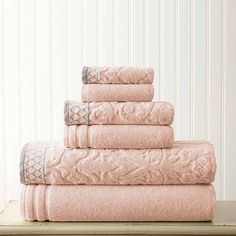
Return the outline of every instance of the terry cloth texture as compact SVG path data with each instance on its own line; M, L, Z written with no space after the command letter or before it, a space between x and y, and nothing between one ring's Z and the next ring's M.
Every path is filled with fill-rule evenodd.
M24 184L30 184L77 185L83 184L88 185L156 185L185 184L208 184L214 181L216 170L216 164L213 146L207 142L198 142L175 142L173 149L144 149L140 150L136 149L78 149L66 148L61 144L57 142L53 143L47 142L34 142L26 144L22 153L21 162L21 182Z
M153 81L154 75L154 71L152 68L142 67L84 67L82 73L82 79L84 84L151 84Z
M133 84L110 84L112 85L104 84L85 84L87 85L82 85L82 101L87 102L117 102L136 101L140 102L151 101L153 98L154 92L153 85L151 84L139 84L141 85Z
M21 196L21 213L23 218L27 220L34 220L43 221L47 220L54 221L208 221L213 219L216 209L215 193L213 185L178 185L172 186L168 185L158 186L95 186L81 185L77 186L73 185L24 185Z
M173 121L174 117L174 110L173 106L169 103L165 102L93 102L87 103L76 101L66 101L64 108L64 116L66 125L78 125L82 124L86 125L103 124L113 124L152 125L171 125Z
M174 137L173 132L173 128L170 126L161 126L139 125L94 125L90 126L84 125L74 125L70 126L65 126L64 139L64 143L66 147L81 148L146 148L169 148L173 147Z

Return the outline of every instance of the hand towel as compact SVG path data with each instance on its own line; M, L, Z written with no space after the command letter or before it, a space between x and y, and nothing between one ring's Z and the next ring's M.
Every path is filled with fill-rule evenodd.
M84 125L74 125L70 126L65 126L64 139L64 143L66 147L81 148L133 148L169 148L173 147L174 136L173 133L173 128L170 126L161 126L139 125L94 125L90 126Z
M65 148L61 143L57 142L38 141L26 144L22 150L20 170L21 176L21 182L24 184L31 184L78 185L82 184L89 185L159 185L182 184L208 184L214 181L216 170L216 164L213 146L207 142L175 142L173 149L79 149Z
M84 84L151 84L153 81L154 75L154 71L152 68L138 67L84 67L83 70L82 75L82 79Z
M127 84L110 84L112 85L104 84L88 84L86 85L82 85L82 101L87 102L117 102L136 101L140 102L144 101L151 101L153 98L154 92L153 85L149 84L143 84L139 85L133 84L125 85Z
M54 221L207 221L212 220L215 215L216 209L216 204L214 187L210 185L198 185L154 186L92 186L82 185L78 186L72 185L63 186L47 185L27 185L23 187L21 198L21 213L23 218L30 221L34 220L43 221L47 220Z
M67 125L77 125L82 124L86 125L103 124L135 124L139 125L143 124L150 125L171 125L173 121L174 115L174 109L172 105L166 102L94 102L86 103L75 101L65 101L64 113L65 123Z

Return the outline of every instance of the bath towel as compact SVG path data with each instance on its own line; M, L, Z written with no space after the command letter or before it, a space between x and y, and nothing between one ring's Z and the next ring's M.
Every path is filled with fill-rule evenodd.
M133 84L110 84L112 85L104 84L85 84L87 85L82 85L82 101L87 102L117 102L136 101L140 102L144 101L151 101L153 98L154 92L153 85L151 84L139 84L141 85Z
M154 75L154 71L152 68L138 67L84 67L83 70L82 75L82 79L84 84L151 84L153 81Z
M38 142L27 143L22 150L20 170L22 184L29 184L78 185L80 184L91 185L159 185L182 184L208 184L214 181L216 170L216 164L213 147L209 142L175 142L173 149L79 149L65 148L61 143L55 142Z
M169 148L173 147L174 136L173 133L173 128L170 126L161 126L139 125L94 125L90 126L84 125L73 125L71 126L65 126L64 139L64 143L66 147L81 148Z
M95 102L85 103L77 101L65 101L64 113L65 123L67 125L75 125L82 124L86 125L103 124L133 124L160 125L171 125L173 121L174 115L174 109L172 105L166 102Z
M213 219L216 211L216 204L214 187L210 185L180 185L172 186L168 185L158 186L98 186L78 185L80 186L70 185L59 186L53 185L24 185L21 197L21 213L23 218L27 220L34 220L43 221L47 220L54 221L208 221Z

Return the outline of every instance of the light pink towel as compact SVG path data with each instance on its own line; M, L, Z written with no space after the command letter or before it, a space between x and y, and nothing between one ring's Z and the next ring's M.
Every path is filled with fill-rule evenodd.
M171 125L173 121L174 115L174 110L173 106L169 103L165 102L95 102L85 103L77 101L66 101L65 103L64 112L65 124L68 125L87 124L85 125L104 124L129 124L136 125L134 124L159 125Z
M81 148L146 148L169 148L173 147L174 137L173 132L173 128L170 126L161 126L139 125L94 125L90 126L84 125L73 125L69 126L65 126L64 139L64 143L66 147Z
M135 149L76 149L66 148L61 144L57 142L45 142L33 142L25 145L22 152L20 172L21 174L21 182L24 184L49 184L62 185L66 184L107 185L156 185L179 184L208 184L214 181L216 170L216 163L214 153L213 146L207 142L175 142L173 149L143 149L141 150Z
M154 92L153 85L149 84L142 84L138 85L134 84L124 85L126 84L110 84L112 85L104 84L88 84L86 85L82 85L82 101L87 102L117 102L136 101L140 102L144 101L151 101L153 98Z
M63 186L47 185L27 185L23 187L21 198L21 209L22 217L27 220L36 220L43 221L47 220L54 221L207 221L212 220L215 215L216 209L215 191L213 185L202 185L150 186L90 186L82 185L78 186L72 185Z
M84 84L151 84L153 81L154 75L154 71L152 68L140 67L84 67L83 70L82 75L83 73L82 79Z

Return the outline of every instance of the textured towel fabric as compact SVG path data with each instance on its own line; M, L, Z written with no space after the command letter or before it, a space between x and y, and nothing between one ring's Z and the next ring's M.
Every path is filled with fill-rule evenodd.
M36 220L43 221L47 220L54 221L208 221L213 219L216 211L216 204L214 187L210 185L198 185L154 186L92 186L82 185L78 186L72 185L63 186L47 185L27 185L23 187L21 198L21 213L23 218L27 220Z
M74 125L70 126L65 126L64 139L64 143L66 147L81 148L133 148L169 148L173 147L174 137L173 132L173 128L170 126L161 126L139 125L94 125L90 126L84 125Z
M21 161L21 182L24 184L32 184L77 185L81 184L90 185L152 185L187 184L208 184L214 181L216 169L216 163L214 153L213 146L207 142L175 142L173 149L144 149L142 150L136 149L77 149L65 148L62 144L55 142L33 142L25 145L22 152Z
M153 98L154 92L153 85L151 84L139 84L141 85L131 84L128 85L124 84L110 84L112 85L104 84L89 84L85 85L82 85L82 101L87 102L119 102L134 101L140 102L145 101L147 102L152 100Z
M151 84L153 81L154 75L154 71L152 68L138 67L84 67L83 70L82 75L83 83L86 84Z
M87 125L102 124L129 124L136 125L140 124L153 125L171 125L173 121L174 115L174 109L172 105L166 102L94 102L86 103L75 101L66 101L64 109L65 125L76 125L83 124Z

